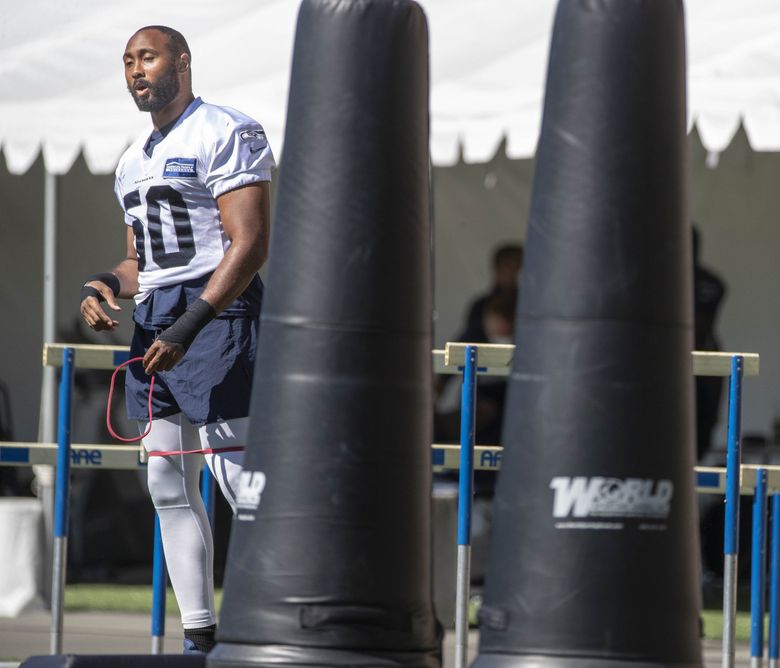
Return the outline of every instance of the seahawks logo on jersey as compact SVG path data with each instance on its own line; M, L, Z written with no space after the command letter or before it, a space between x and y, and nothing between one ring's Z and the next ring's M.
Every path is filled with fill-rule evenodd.
M244 141L251 142L249 149L250 153L254 154L266 148L267 146L267 140L264 131L261 129L251 129L240 132L239 137Z
M167 159L164 166L163 177L168 178L197 177L196 164L196 158L186 158L179 157Z
M265 134L262 130L244 130L239 135L242 140L249 141L255 139L260 139L266 141Z

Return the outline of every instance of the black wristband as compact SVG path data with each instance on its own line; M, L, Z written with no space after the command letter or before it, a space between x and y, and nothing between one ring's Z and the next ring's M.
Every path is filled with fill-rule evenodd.
M100 302L106 301L103 296L96 288L86 285L82 285L80 292L80 302L83 302L86 298L90 297L94 297Z
M170 343L181 345L186 352L197 335L210 321L216 317L216 311L209 303L201 299L197 299L188 308L174 323L159 335L157 339Z
M101 302L105 300L102 294L95 288L87 285L87 283L94 281L102 282L111 289L115 297L120 293L120 282L117 276L109 272L104 272L90 276L85 280L80 293L80 302L86 298L92 296L96 298Z

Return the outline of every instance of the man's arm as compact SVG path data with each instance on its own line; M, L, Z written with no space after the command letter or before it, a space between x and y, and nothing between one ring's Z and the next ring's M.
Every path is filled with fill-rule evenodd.
M224 231L231 241L231 245L210 279L200 298L213 311L210 316L216 315L227 307L244 291L266 260L268 252L270 223L270 190L268 182L261 182L232 190L218 197L217 202ZM144 367L147 374L170 370L186 354L185 346L159 337L150 347L144 358ZM180 327L181 319L189 316L185 314L170 329Z
M112 310L120 312L121 308L116 301L116 297L131 298L138 292L138 263L133 230L128 226L127 231L127 257L109 272L115 276L119 284L119 292L116 296L111 287L101 280L92 280L85 284L97 290ZM119 323L108 315L100 305L100 300L94 296L88 296L81 301L80 311L85 321L94 331L111 330L116 328Z
M270 215L270 190L268 182L262 182L230 191L219 197L217 201L224 230L231 242L231 246L213 274L201 297L213 307L217 314L232 303L246 288L267 259L269 243Z

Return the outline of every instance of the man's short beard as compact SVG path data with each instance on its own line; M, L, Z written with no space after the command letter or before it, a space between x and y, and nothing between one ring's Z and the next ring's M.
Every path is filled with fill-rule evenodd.
M144 79L148 86L149 95L144 99L139 98L135 90L129 85L128 89L139 110L145 112L157 112L173 101L180 91L180 83L175 66L172 66L168 72L159 79L157 83L153 84Z

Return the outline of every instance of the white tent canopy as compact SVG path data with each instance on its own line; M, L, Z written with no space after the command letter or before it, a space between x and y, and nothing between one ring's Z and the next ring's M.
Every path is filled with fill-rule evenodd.
M58 174L67 172L82 149L91 172L111 172L123 148L149 124L147 115L137 112L124 89L121 65L122 48L130 34L141 25L159 23L174 26L185 34L192 48L195 89L206 100L239 108L261 120L278 155L282 146L291 59L298 0L232 0L227 4L204 0L165 0L137 10L126 5L95 0L71 0L65 4L44 0L29 0L0 4L0 78L5 83L0 98L0 144L11 172L25 173L42 149L48 171ZM555 4L554 0L421 0L429 20L431 51L431 151L436 165L453 164L461 153L469 163L491 158L504 136L509 157L529 157L534 151L540 125L546 63ZM780 4L775 0L687 0L686 9L688 44L689 116L708 151L720 152L727 146L742 120L754 150L780 151Z

